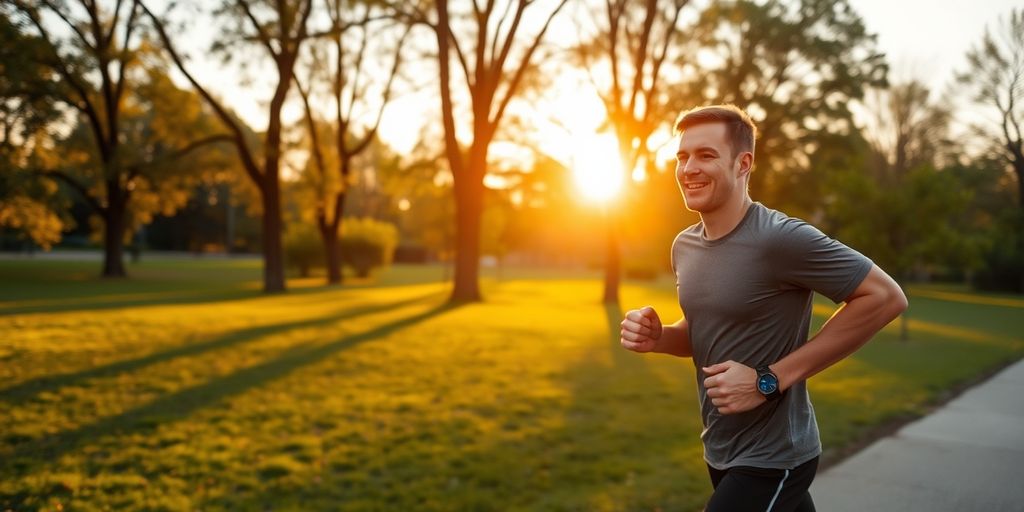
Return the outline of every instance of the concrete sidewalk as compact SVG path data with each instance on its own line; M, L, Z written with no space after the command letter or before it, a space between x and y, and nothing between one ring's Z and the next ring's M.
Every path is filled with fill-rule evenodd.
M855 455L818 475L810 490L818 510L825 512L897 511L902 512L1024 512L1024 359L1008 367L987 381L969 390L928 416L907 425L893 435L879 440Z

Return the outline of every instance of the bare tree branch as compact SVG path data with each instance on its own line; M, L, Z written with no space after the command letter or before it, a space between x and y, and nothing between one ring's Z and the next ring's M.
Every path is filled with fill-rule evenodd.
M256 35L259 41L271 55L274 60L278 60L278 54L265 30L253 14L250 6L246 0L236 0L236 4L252 25L256 32Z
M366 28L361 31L361 38L359 47L357 51L355 60L349 99L349 110L345 125L346 129L350 123L354 114L357 95L359 92L359 83L362 73L362 66L368 42L368 36ZM339 145L339 150L344 157L348 156L348 149L341 138L342 142ZM342 74L343 70L339 68L338 72ZM344 133L339 133L339 137L343 137Z
M447 0L436 0L436 7L438 18L438 26L435 32L438 41L439 59L440 88L442 105L442 121L444 126L446 154L453 174L464 174L465 164L455 133L455 126L452 109L452 102L450 86L450 65L448 61L451 41L455 39L450 27ZM466 80L468 86L470 81L468 74L468 70L464 67L467 72Z
M307 127L310 137L310 142L314 156L314 162L322 180L326 183L326 166L321 146L319 140L319 136L312 113L312 109L310 105L307 90L296 75L293 79L297 89L303 102Z
M29 7L23 2L17 1L14 5L25 14L36 28L40 37L46 44L50 50L55 60L51 66L80 97L80 103L67 97L68 103L85 115L89 121L91 129L98 140L108 140L92 99L84 86L72 73L64 59L57 50L57 46L51 37L48 31L44 29L38 11ZM88 47L87 41L82 42Z
M520 1L518 5L500 53L497 57L494 57L489 70L492 75L497 75L503 69L511 49L513 43L526 6L525 2ZM499 38L501 33L495 33L495 43ZM483 66L483 61L478 61L478 67ZM548 19L549 24L551 18ZM558 8L560 10L561 4Z
M499 102L499 106L493 117L488 119L489 125L495 126L502 117L508 105L515 94L519 84L525 74L534 53L542 41L553 19L566 4L568 0L561 0L557 6L548 17L539 33L535 37L531 45L522 58L505 93L504 98Z
M634 56L634 77L630 94L627 110L631 118L635 118L636 99L643 85L644 71L648 55L647 47L649 43L651 31L658 13L657 6L657 0L647 0L645 17L641 34Z
M102 215L106 213L106 208L101 205L96 198L92 196L87 188L72 176L60 170L46 170L41 174L60 180L76 190L95 212Z
M505 3L505 7L496 26L495 34L500 34L511 8L512 4L512 0L507 0ZM496 37L492 39L491 43L490 54L493 61L497 52L497 44L499 39Z
M71 29L78 37L86 49L95 50L95 46L91 44L82 31L68 18L68 14L63 11L60 7L56 5L50 0L40 0L41 3L47 7ZM17 5L24 5L24 3L19 1L14 3Z
M163 24L141 0L139 5L151 20L166 49L179 70L214 110L217 115L232 133L234 142L245 171L258 186L262 187L263 177L256 163L245 139L244 133L236 120L228 112L188 71L165 30Z
M131 36L135 25L135 20L138 10L138 0L133 0L125 32L125 39L122 46L121 53L122 57L119 61L119 66L115 92L114 97L121 98L123 94L125 81L124 74L130 60L128 48L131 40ZM112 40L108 37L108 43ZM111 34L114 34L112 29Z
M383 113L390 99L394 81L398 74L399 69L402 63L401 53L405 42L410 32L409 28L407 28L397 43L393 63L389 73L389 77L384 88L383 97L373 125L366 133L361 142L356 143L351 152L353 154L358 154L365 150L376 135L382 119Z
M174 149L167 153L159 155L155 158L142 162L130 166L139 169L147 168L160 163L164 163L180 159L197 150L205 146L219 142L232 142L233 138L228 134L216 134L195 140L180 148ZM134 178L138 173L130 175L130 178Z

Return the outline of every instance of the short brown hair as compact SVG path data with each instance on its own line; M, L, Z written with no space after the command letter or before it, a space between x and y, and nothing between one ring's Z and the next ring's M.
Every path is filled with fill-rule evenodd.
M754 152L757 129L754 123L747 113L733 104L724 104L698 107L681 113L677 119L674 128L674 133L678 135L693 126L712 123L725 123L727 132L727 137L732 148L734 158L742 151Z

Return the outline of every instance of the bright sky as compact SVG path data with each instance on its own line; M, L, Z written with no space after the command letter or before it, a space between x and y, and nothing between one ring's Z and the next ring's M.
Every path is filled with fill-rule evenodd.
M953 80L955 73L966 68L966 52L980 41L987 25L994 30L999 17L1004 17L1014 8L1024 7L1022 0L850 0L851 4L861 15L869 31L877 34L879 46L886 54L891 67L891 81L901 81L910 77L920 80L935 90L941 90Z
M891 67L891 81L903 81L912 77L922 81L939 93L952 82L955 72L965 67L965 55L968 49L979 41L987 25L993 27L1000 16L1005 16L1012 8L1021 6L1021 0L849 0L861 15L870 31L877 34L880 48L886 54ZM238 93L240 78L238 72L205 58L203 49L208 47L209 39L199 36L203 32L194 30L185 43L194 57L190 65L196 75L227 98L227 103L258 130L266 128L265 108L270 95L274 72L270 69L244 93ZM436 116L439 103L433 80L417 77L426 85L421 92L399 96L385 113L380 134L401 152L410 149L420 135L420 127L425 116ZM600 108L600 104L592 93L577 88L553 109L568 109L565 113L548 110L548 115L561 117ZM294 102L286 107L284 115L286 121L296 121L302 113ZM558 33L572 30L563 12L562 26L552 26L552 34L559 39L563 38ZM587 118L580 122L596 127L601 121ZM545 135L542 139L559 146L550 136Z

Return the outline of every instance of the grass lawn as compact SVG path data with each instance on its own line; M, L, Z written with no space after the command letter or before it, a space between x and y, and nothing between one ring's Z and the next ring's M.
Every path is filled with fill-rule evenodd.
M98 262L0 261L0 510L596 510L698 510L711 492L699 442L700 423L692 362L665 356L639 356L617 346L620 310L599 305L600 283L593 274L510 271L484 280L486 303L445 307L447 290L436 267L397 267L374 282L355 282L337 290L321 287L318 279L292 282L289 294L269 296L259 294L259 261L147 261L130 266L131 281L96 281ZM882 423L922 413L948 389L1024 354L1024 299L924 286L911 296L912 342L898 342L895 323L854 356L813 379L810 387L828 455L854 442ZM679 313L671 281L629 282L622 289L625 308L652 303L667 320ZM831 313L831 304L823 300L815 307L817 326Z

